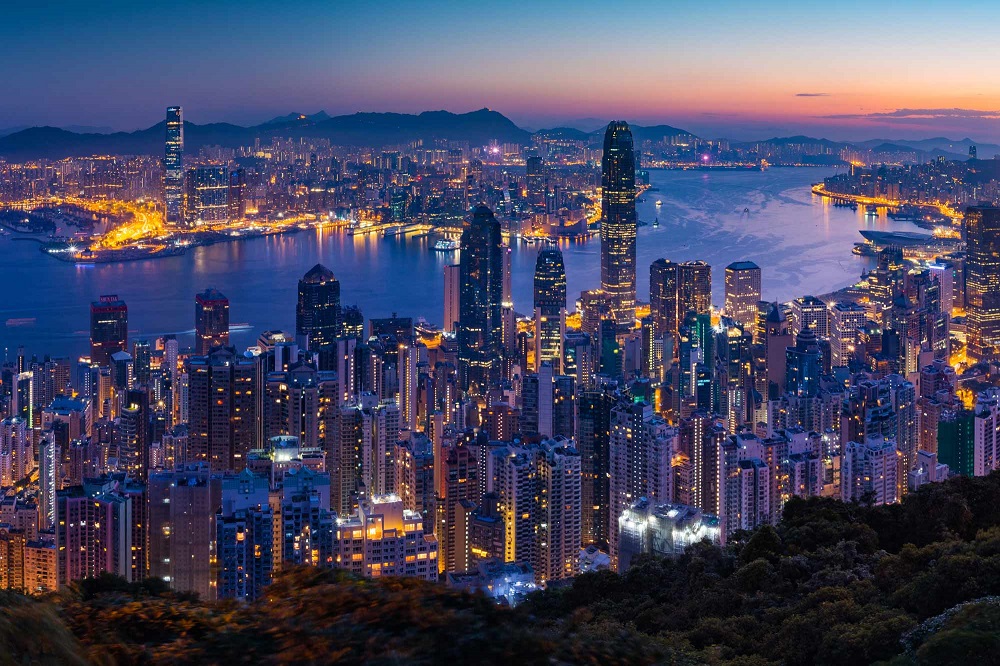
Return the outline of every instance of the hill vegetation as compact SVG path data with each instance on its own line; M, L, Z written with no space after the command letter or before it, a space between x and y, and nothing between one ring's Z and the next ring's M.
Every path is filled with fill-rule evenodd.
M288 572L257 603L206 602L170 592L152 582L136 585L111 577L80 583L75 589L40 600L7 593L0 596L0 664L233 664L349 663L396 664L712 664L734 666L880 663L885 665L995 663L1000 652L1000 475L928 485L893 507L866 507L829 499L791 500L779 525L740 535L723 549L701 544L676 560L643 558L623 576L605 572L580 576L571 583L533 596L515 609L500 608L488 600L409 579L359 580L342 572L301 569Z

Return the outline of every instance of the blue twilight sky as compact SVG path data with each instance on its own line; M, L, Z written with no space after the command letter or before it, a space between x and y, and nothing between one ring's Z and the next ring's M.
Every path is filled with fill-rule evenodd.
M731 1L602 3L589 1L423 2L115 2L4 2L0 21L0 129L37 124L105 126L130 130L159 122L164 106L182 103L191 122L227 121L250 125L287 112L417 111L442 108L458 112L490 106L529 128L569 123L590 128L613 116L643 123L664 122L705 134L746 138L798 131L835 138L950 136L1000 141L1000 45L983 26L1000 25L1000 2Z

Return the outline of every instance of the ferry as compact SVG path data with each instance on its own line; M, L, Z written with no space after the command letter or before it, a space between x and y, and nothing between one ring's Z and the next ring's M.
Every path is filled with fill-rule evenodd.
M459 240L441 239L435 243L434 248L435 251L446 252L456 251L461 249L461 244Z
M654 204L658 207L662 206L662 200L657 199L656 203Z
M36 322L36 318L11 318L6 320L6 326L9 327L27 326L32 325Z

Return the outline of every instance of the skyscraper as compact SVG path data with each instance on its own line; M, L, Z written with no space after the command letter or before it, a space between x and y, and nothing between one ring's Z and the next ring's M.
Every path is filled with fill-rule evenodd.
M475 210L462 235L460 302L458 342L459 374L461 389L479 394L500 377L500 351L502 344L503 248L500 225L491 209L479 205Z
M166 114L166 128L164 165L164 189L165 219L168 224L176 225L182 223L184 192L183 147L184 141L182 108L178 106L167 107Z
M257 400L257 369L255 360L238 354L231 346L213 350L209 355L192 357L187 360L185 369L189 379L189 440L187 462L209 462L212 472L244 469L247 453L256 446Z
M757 311L757 304L761 297L761 268L752 261L738 261L727 266L725 270L725 302L724 306L725 314L743 326L745 330L751 330L756 323Z
M229 217L229 197L230 185L228 167L223 166L201 166L187 171L184 180L185 191L184 202L184 221L190 228L206 223L225 222Z
M677 282L678 294L678 320L682 321L687 313L692 311L699 315L711 314L711 266L705 262L700 260L683 262L678 265L678 278Z
M444 315L443 330L447 332L452 332L456 330L456 325L459 320L460 302L461 268L459 264L449 265L444 267Z
M661 258L653 262L650 267L650 306L656 335L661 336L665 334L676 335L679 326L677 294L678 264Z
M213 347L227 346L229 342L229 299L218 290L210 288L205 291L196 295L195 320L195 353L199 355L206 355Z
M342 317L340 291L340 283L329 269L317 263L298 283L298 302L296 312L296 334L302 347L308 345L309 350L317 350L325 344L333 342L342 333Z
M601 283L602 290L607 293L613 318L619 326L631 328L635 315L636 285L636 238L637 224L635 204L635 162L632 134L627 123L613 120L607 127L604 140L602 164Z
M91 303L91 360L93 364L101 366L109 366L111 354L127 350L127 318L128 312L126 303L116 295L102 295L99 300Z
M547 361L551 363L555 374L562 374L563 346L566 324L566 301L567 297L566 276L562 253L557 247L543 249L537 256L534 277L535 343L535 367L539 368L542 362Z
M970 361L996 360L1000 354L1000 207L971 207L966 210L964 222L965 239L967 244L966 272L967 352Z

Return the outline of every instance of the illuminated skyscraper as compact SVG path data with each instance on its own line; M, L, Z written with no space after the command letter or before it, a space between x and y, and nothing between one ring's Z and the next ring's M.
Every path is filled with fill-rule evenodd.
M227 166L200 166L196 168L188 170L185 179L184 215L186 224L191 227L206 223L223 222L229 219L229 198L230 184Z
M322 345L333 342L342 332L342 317L339 281L335 277L332 271L317 263L298 283L298 302L296 312L296 334L302 346L308 345L309 350L318 350Z
M687 261L678 265L678 279L677 283L678 291L678 320L682 321L687 313L692 311L699 315L706 315L711 313L711 266L703 261Z
M168 224L181 224L183 217L184 183L183 154L183 147L184 141L182 108L178 106L166 108L166 128L164 165L164 186L165 218Z
M471 219L462 234L460 304L458 338L458 348L460 385L463 390L480 393L499 378L502 338L503 248L500 225L491 210L484 206L479 206L474 211Z
M659 258L650 265L650 305L656 334L661 336L665 334L676 335L679 325L677 295L678 263Z
M967 245L966 271L967 353L970 361L996 360L1000 354L1000 207L969 207L966 212L964 223L965 238Z
M631 328L635 317L636 283L636 238L637 224L635 204L635 161L632 135L628 125L622 121L613 121L608 125L604 140L602 163L601 283L601 288L607 294L613 318L619 326Z
M219 291L211 288L196 295L195 330L195 353L199 355L206 355L213 347L227 346L229 342L229 300Z
M724 306L725 314L743 326L745 330L751 330L756 323L757 311L757 304L761 297L761 268L752 261L739 261L728 265L725 270L725 302Z
M461 274L460 265L456 264L452 265L448 265L444 267L444 318L443 329L447 332L452 332L456 330L456 326L459 319L460 305L460 294Z
M103 366L109 366L111 354L127 350L127 305L115 295L101 295L100 300L91 303L91 362L96 365Z
M208 462L213 472L244 469L247 454L256 444L258 374L255 360L237 354L232 346L214 349L209 355L189 357L184 368L189 378L189 441L186 462Z
M552 247L543 250L537 255L534 278L535 338L535 367L538 368L544 360L551 362L554 374L562 374L563 340L565 333L567 288L565 270L562 253L558 248Z

